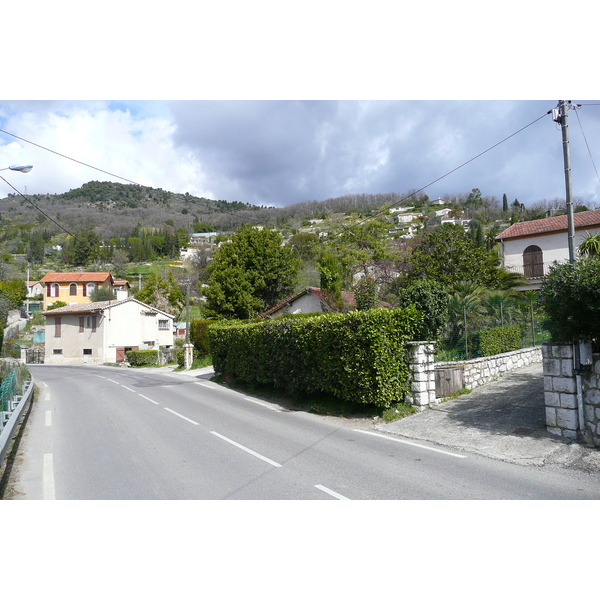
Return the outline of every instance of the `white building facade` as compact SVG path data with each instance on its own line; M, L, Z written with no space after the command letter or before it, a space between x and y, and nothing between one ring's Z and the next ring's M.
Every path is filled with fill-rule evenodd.
M120 300L71 305L45 312L46 321L45 332L45 364L103 364L124 362L126 358L125 354L128 350L170 348L174 342L174 316L133 298Z

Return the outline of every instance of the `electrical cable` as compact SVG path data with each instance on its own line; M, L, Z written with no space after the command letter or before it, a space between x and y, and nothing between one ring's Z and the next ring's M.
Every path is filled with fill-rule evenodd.
M353 226L359 226L385 212L394 206L398 205L443 179L472 162L503 143L515 136L536 123L553 112L549 110L541 116L488 148L450 171L424 186L399 200L398 201L387 206L386 210L381 210L372 215L368 218L354 224ZM341 227L347 231L350 229L342 225Z
M581 121L579 117L578 111L576 109L575 113L577 117L581 130L589 155L597 177L599 182L600 182L600 177L592 156L591 152Z

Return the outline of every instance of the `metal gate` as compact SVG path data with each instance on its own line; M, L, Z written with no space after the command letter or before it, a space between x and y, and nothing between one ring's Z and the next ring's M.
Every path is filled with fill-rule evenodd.
M435 368L435 384L436 398L440 398L449 396L464 388L464 366L453 366L451 367Z
M26 363L31 364L44 364L44 350L40 349L26 349Z

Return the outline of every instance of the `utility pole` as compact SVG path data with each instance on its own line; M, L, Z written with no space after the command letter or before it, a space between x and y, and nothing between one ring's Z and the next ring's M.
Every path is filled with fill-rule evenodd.
M562 136L566 194L566 204L568 227L568 242L569 260L570 264L575 264L575 254L574 239L575 235L574 226L574 215L572 198L571 179L570 153L568 131L568 120L567 113L571 106L571 101L565 101L563 100L559 102L558 108L554 114L554 120L561 124Z
M184 356L184 369L187 370L191 369L193 362L193 344L189 340L190 319L189 316L189 301L190 283L191 283L189 275L186 280L186 328L185 333Z

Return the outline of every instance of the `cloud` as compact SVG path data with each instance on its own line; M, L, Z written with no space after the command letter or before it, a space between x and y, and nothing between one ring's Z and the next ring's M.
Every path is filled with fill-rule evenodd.
M194 101L13 101L0 103L0 128L65 155L140 184L217 199L280 206L307 200L321 200L347 194L403 192L422 188L431 197L467 193L476 186L487 196L516 198L528 205L539 200L565 196L561 133L547 112L556 106L557 101L440 101L264 100ZM0 133L0 166L29 161L35 169L26 176L12 174L11 184L28 187L28 193L59 193L78 187L89 180L120 180ZM600 165L600 106L589 100L581 109L569 111L574 196L593 203L600 192L600 185L593 160Z

